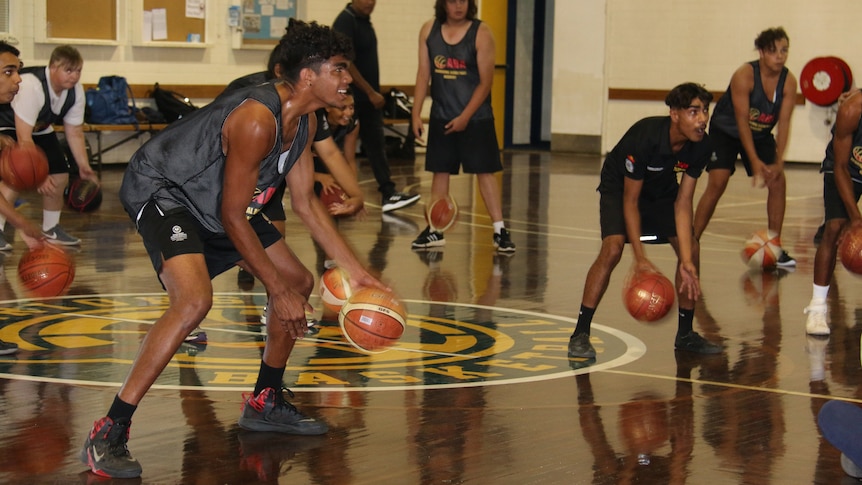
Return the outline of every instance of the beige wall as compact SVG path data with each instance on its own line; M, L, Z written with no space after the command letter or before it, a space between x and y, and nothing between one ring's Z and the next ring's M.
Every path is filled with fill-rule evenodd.
M228 7L233 4L240 4L239 0L208 0L206 48L138 46L143 0L119 0L121 40L115 45L98 45L76 44L85 59L85 67L82 78L85 83L95 83L100 76L110 74L125 75L132 84L143 84L151 82L205 84L226 84L240 75L263 69L269 49L236 49L232 47L232 33L226 22ZM381 75L386 84L411 84L415 81L417 33L422 23L433 16L433 0L379 0L372 18L379 40L381 59ZM37 33L35 18L44 0L11 0L11 34L18 39L23 58L28 65L45 64L55 43L46 44L36 43ZM344 0L300 0L301 17L329 25L348 2Z
M833 0L816 4L806 0L688 0L580 0L555 2L552 137L582 137L599 139L603 151L610 149L633 122L644 116L667 112L661 102L607 101L607 88L668 89L682 81L702 82L710 90L724 90L733 70L747 60L756 58L752 40L761 29L782 24L791 37L791 53L788 66L798 77L805 63L813 57L827 55L840 56L862 75L862 53L854 41L860 10L859 0ZM143 0L119 0L121 37L117 45L77 45L85 58L83 82L95 83L101 75L121 74L134 84L167 83L224 84L241 75L263 68L268 50L233 49L232 34L225 21L228 6L240 0L208 0L207 44L204 48L139 46L136 39ZM383 84L412 84L415 78L417 34L422 23L433 16L433 0L379 0L372 18L380 41L381 77ZM809 104L796 107L787 158L791 160L819 162L828 138L828 109ZM27 65L44 64L56 43L37 43L36 14L42 0L11 0L11 33L17 40ZM303 17L330 24L348 0L300 0Z
M862 75L862 55L855 41L861 5L855 0L835 0L817 3L803 0L729 0L717 1L695 0L585 0L576 2L557 2L555 46L565 46L565 52L555 51L555 67L553 133L576 135L602 133L602 149L609 150L632 123L641 117L666 112L664 105L656 102L608 101L597 116L595 101L580 94L585 92L605 100L606 88L668 89L681 82L692 81L701 83L711 90L723 92L733 71L744 62L757 58L752 42L758 33L767 27L784 26L792 40L788 67L798 78L804 66L811 58L819 56L839 56ZM787 160L819 162L829 137L829 109L809 104L795 108ZM601 94L596 86L596 51L601 53L604 66Z

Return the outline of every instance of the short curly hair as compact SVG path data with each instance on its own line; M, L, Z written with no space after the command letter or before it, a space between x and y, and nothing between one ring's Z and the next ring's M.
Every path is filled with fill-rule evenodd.
M273 53L277 57L269 62L273 68L276 63L280 68L281 78L295 84L298 80L300 71L305 68L309 68L319 73L319 66L335 55L343 55L349 59L353 59L353 47L352 42L348 37L314 21L309 23L291 18L287 30Z
M709 105L713 99L713 94L701 85L691 82L678 85L669 92L664 103L672 109L683 109L689 107L694 99L699 99L705 105Z
M754 44L756 49L762 51L771 52L775 50L777 42L783 39L790 41L789 38L783 27L778 27L774 28L770 28L763 31L756 37Z

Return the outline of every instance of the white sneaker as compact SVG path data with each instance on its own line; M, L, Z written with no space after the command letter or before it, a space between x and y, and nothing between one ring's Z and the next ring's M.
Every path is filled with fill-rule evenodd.
M818 335L825 336L830 334L830 330L827 319L827 307L824 301L812 301L810 305L803 310L808 315L806 323L806 333L810 335Z

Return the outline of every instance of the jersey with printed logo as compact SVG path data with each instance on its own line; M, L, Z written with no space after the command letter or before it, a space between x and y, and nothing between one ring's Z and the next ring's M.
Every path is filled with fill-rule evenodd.
M782 69L776 89L774 99L770 101L765 92L761 80L759 61L753 61L749 63L754 69L754 86L749 98L749 125L754 140L770 136L773 128L777 124L781 105L783 101L783 92L786 79L789 71L786 67ZM726 92L721 96L716 105L710 123L710 129L717 129L738 138L739 132L734 113L734 109L732 101L731 87L729 85Z
M432 119L449 121L459 116L469 102L480 80L477 58L476 41L477 34L481 21L474 20L461 41L456 44L449 44L443 39L440 22L435 21L426 40L429 55L431 72L431 90L432 103L430 115ZM470 120L483 120L493 118L490 93Z
M677 172L683 172L694 178L698 178L704 169L712 152L707 134L700 143L688 141L679 152L673 153L670 143L670 132L671 120L669 116L643 118L631 127L607 156L602 167L600 184L598 190L604 194L623 194L625 178L643 181L640 197L652 200L669 197L675 198L679 188Z
M862 184L862 117L859 122L853 136L849 163L848 168L850 173L851 179ZM821 165L821 173L834 173L834 167L834 125L832 131L833 138L830 141L827 146L824 159Z
M273 195L306 146L308 134L308 115L303 115L299 121L296 134L289 151L283 153L281 101L274 84L264 85L225 93L206 106L174 123L147 142L133 155L126 170L119 195L126 211L137 221L141 209L152 200L165 211L184 206L197 218L206 229L215 233L224 233L220 215L226 157L222 150L222 127L226 119L239 105L250 100L258 101L271 111L278 128L275 142L266 156L261 161L255 191L247 210L247 217L253 217Z

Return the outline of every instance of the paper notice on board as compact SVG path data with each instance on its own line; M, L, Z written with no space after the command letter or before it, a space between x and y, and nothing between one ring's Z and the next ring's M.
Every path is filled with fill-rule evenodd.
M151 11L143 11L142 24L142 42L148 42L152 41L153 25L153 16Z
M166 40L168 37L166 9L162 8L152 10L152 40Z
M188 18L192 18L205 19L205 0L186 0L185 4L186 16Z
M271 38L281 38L285 33L288 23L288 19L285 17L272 17L268 20L270 20L270 34L269 34Z

